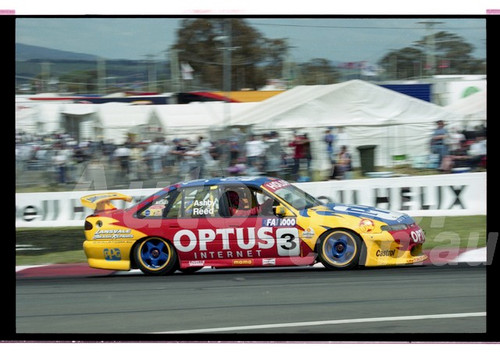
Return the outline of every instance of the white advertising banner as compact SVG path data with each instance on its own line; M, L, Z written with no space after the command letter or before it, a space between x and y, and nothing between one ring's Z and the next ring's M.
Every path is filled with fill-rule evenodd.
M297 184L301 188L325 202L352 204L373 206L381 209L405 212L413 216L448 216L471 215L486 215L486 173L462 173L456 174L386 178L377 178L354 180L316 182Z
M381 209L405 212L413 216L451 216L486 215L486 173L464 173L442 175L387 178L300 183L294 184L326 203L335 203L352 204L373 206ZM16 227L62 227L83 226L85 217L93 211L81 205L80 198L88 194L107 192L107 190L98 191L88 190L89 191L67 192L16 193ZM125 190L113 190L133 197L133 203L139 202L159 189L127 189ZM114 204L120 208L126 207L128 203L121 201Z

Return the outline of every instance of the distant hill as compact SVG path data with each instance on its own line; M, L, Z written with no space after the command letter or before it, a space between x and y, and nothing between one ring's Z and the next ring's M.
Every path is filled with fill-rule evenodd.
M20 43L16 43L16 61L41 60L86 60L93 61L97 59L97 56L93 55L72 52L30 45Z

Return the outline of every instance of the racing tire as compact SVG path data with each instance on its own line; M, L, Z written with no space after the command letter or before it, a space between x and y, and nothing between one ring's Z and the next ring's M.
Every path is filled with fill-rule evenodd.
M175 271L177 262L177 254L173 246L165 239L158 237L151 237L139 243L134 249L134 259L139 269L146 275L166 275Z
M329 270L342 269L350 269L358 266L360 256L362 249L362 241L358 235L350 231L342 229L337 229L322 235L317 246L317 251L320 262Z

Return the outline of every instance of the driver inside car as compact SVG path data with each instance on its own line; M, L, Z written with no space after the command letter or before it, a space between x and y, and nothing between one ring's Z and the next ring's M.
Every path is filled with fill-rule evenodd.
M246 194L252 192L246 192L242 190L230 190L226 192L228 198L230 215L233 216L246 216L265 215L269 212L271 213L267 215L272 215L272 207L273 201L270 197L264 202L259 205L254 194Z

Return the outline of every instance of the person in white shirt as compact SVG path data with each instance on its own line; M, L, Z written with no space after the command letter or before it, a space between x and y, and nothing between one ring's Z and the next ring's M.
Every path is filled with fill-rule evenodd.
M114 151L114 156L118 161L120 168L123 177L128 177L129 173L129 169L130 149L125 145L121 145Z
M64 150L58 150L53 158L53 162L55 167L57 171L58 178L58 182L61 184L65 184L66 182L66 169L67 159L66 154Z
M459 131L455 128L451 128L449 133L448 136L448 147L450 152L457 150L461 147L462 142L466 139L465 135Z
M266 150L266 146L262 140L256 139L254 135L250 135L249 140L245 143L247 163L248 167L253 169L258 170L260 166L260 159Z
M477 136L475 142L470 145L469 150L469 155L474 156L481 156L481 157L486 155L486 139L482 136Z

